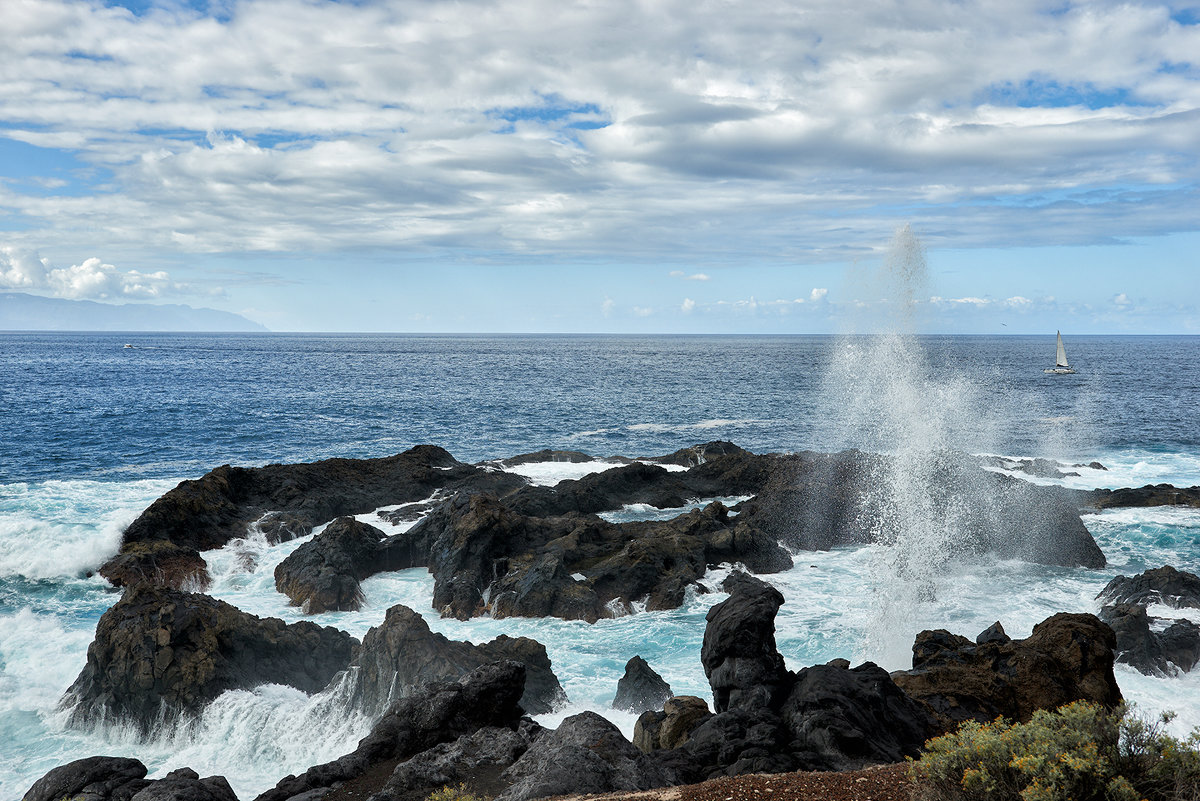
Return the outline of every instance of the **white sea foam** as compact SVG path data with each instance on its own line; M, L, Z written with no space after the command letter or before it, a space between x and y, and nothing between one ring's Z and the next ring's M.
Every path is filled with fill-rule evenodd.
M95 569L118 550L121 532L155 498L171 487L174 481L146 480L126 483L73 480L0 485L0 577L22 576L29 579L48 579L77 576Z
M576 480L592 474L622 467L628 463L600 460L583 462L569 462L561 461L533 462L503 467L505 471L526 477L532 485L553 487L563 480ZM688 469L680 465L646 462L663 468L669 472L678 472Z
M539 486L553 486L563 480L570 479L578 479L588 475L622 466L623 463L598 460L585 462L533 462L503 467L505 471L526 477L532 484Z

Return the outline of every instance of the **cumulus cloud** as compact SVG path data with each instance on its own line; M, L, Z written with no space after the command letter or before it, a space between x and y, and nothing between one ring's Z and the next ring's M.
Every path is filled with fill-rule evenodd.
M992 304L992 300L987 298L972 297L952 298L946 298L938 296L931 296L929 302L935 305L940 305L985 307Z
M94 257L85 260L79 264L56 269L45 259L30 251L23 251L4 245L0 249L0 288L30 292L70 299L120 299L139 300L156 299L171 294L192 294L193 288L172 281L165 271L145 273L134 270L121 270Z
M681 305L681 311L685 314L691 314L695 309L697 304L692 298L685 298Z
M670 276L686 280L699 281L710 281L710 276L704 273L697 273L689 275L685 272L681 270L675 270L670 272Z
M321 3L293 0L224 3L213 17L171 3L143 16L84 0L27 0L6 6L0 40L0 130L7 139L69 152L90 174L33 176L36 191L0 183L0 208L24 221L13 237L82 248L141 245L187 251L278 251L381 247L410 251L487 250L525 261L547 254L623 254L653 265L683 252L697 268L744 259L833 260L868 252L901 213L927 221L931 247L1109 242L1114 238L1194 230L1200 93L1194 65L1200 33L1163 4L915 3L867 0L848 16L843 2L723 4L613 2Z
M812 302L817 302L823 299L828 295L828 288L813 288L810 294L809 300Z
M1132 302L1126 293L1119 293L1111 300L1115 305L1122 308L1132 305Z

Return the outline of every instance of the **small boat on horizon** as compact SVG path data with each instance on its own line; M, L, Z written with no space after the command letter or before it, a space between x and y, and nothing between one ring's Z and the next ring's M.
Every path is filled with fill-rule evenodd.
M1061 335L1061 331L1057 331L1057 345L1056 364L1054 368L1048 368L1043 371L1047 374L1072 374L1076 372L1068 363Z

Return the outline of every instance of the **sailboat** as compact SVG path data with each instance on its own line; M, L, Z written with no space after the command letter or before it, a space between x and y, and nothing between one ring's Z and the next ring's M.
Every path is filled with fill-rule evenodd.
M1052 374L1072 374L1076 372L1068 363L1061 335L1061 330L1057 334L1057 346L1056 367L1045 369L1043 373Z

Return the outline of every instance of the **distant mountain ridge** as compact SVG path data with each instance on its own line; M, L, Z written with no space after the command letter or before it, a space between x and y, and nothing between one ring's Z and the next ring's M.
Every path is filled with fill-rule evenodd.
M142 303L114 304L83 300L71 300L8 292L0 294L0 330L113 331L201 331L240 332L269 331L266 327L235 313L179 304L156 304Z

